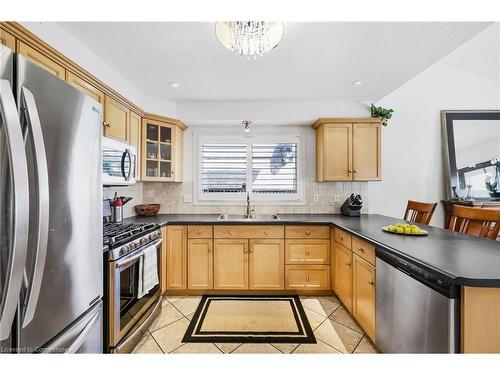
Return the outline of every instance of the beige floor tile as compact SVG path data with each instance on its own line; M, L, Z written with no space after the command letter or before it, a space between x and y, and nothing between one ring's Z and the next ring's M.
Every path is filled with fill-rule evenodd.
M327 317L321 314L307 308L304 309L308 320L313 331L314 330L315 330L321 323L327 319Z
M187 296L164 296L165 299L172 303L176 301L180 300L186 297Z
M230 353L243 344L239 343L215 343L216 346L224 353Z
M201 297L197 296L189 296L182 299L172 302L173 305L186 316L191 314L195 312L201 299Z
M280 354L281 352L270 344L243 344L234 350L231 354Z
M361 340L363 335L353 330L331 320L328 319L320 325L314 332L316 337L327 344L344 353L352 353L353 351Z
M164 299L162 303L162 310L160 314L154 321L149 328L148 327L149 332L153 332L179 319L183 317L183 316L174 306Z
M182 345L182 339L189 324L189 322L186 318L182 318L158 330L153 332L152 335L157 342L165 353L168 353L176 349Z
M340 302L337 298L332 296L333 297L311 297L307 299L302 301L302 305L307 308L321 314L325 316L329 316L332 312L340 306Z
M293 354L342 354L341 352L319 340L318 339L316 344L302 344L297 347L292 353Z
M363 329L359 326L350 313L346 310L344 306L343 305L336 309L333 313L329 318L330 319L334 321L342 324L362 334L364 334L364 333Z
M285 354L289 354L295 350L299 345L300 344L271 344L283 353Z
M359 344L356 348L354 352L354 354L374 354L379 353L379 351L369 338L365 335Z
M163 352L153 338L148 332L147 334L146 334L142 337L140 341L133 350L132 353L135 354L163 354Z
M170 353L173 354L223 354L214 344L210 343L187 343Z

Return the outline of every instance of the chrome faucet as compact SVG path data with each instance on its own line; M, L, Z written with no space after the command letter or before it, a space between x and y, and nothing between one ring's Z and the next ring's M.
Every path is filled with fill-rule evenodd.
M247 199L246 214L246 218L249 219L253 218L254 214L253 211L255 210L251 210L250 205L250 199L249 192L247 192Z

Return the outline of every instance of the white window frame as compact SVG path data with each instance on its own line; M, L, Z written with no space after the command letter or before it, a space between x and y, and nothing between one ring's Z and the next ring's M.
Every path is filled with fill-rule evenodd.
M198 205L245 205L247 193L205 193L201 191L202 169L202 145L206 143L217 143L222 144L226 143L241 144L245 144L247 148L247 185L250 195L251 203L258 205L286 204L295 205L305 205L304 194L303 166L305 165L305 149L304 144L305 136L305 132L296 132L295 134L287 135L270 134L268 135L232 136L219 136L195 135L196 140L195 143L196 151L195 162L193 187L194 195L193 204ZM283 194L253 193L251 190L252 186L252 144L267 144L270 143L297 143L297 194Z

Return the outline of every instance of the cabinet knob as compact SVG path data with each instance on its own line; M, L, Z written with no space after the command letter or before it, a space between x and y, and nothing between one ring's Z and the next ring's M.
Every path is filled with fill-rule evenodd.
M309 281L310 279L309 275L306 275L306 280Z
M342 235L339 236L339 237L342 242L344 239Z
M109 128L110 126L111 128L111 124L107 122L103 122L103 124L104 126Z
M350 267L352 265L350 264L352 263L348 262L345 264Z
M254 249L255 248L251 247L250 248L249 252L252 253L253 253Z
M175 173L175 171L171 171L171 175L174 175Z
M375 284L375 282L373 281L369 281L368 284L374 286Z
M264 231L264 235L267 235L265 236L269 235L269 232L268 231Z
M354 170L350 169L349 168L348 173L353 173L353 171Z
M309 255L310 253L309 249L308 251L307 249L305 252L306 255Z
M208 249L208 253L211 253L212 251L211 247L209 245Z
M357 173L357 170L355 169L352 170L353 173Z
M233 231L229 231L229 233L228 231L229 235L233 235Z
M198 236L199 235L201 235L201 231L199 228L197 231Z
M244 248L244 253L248 253L248 249L246 248Z
M365 251L363 248L359 247L358 250L359 251L364 253Z
M309 236L311 234L310 230L306 230L305 234Z

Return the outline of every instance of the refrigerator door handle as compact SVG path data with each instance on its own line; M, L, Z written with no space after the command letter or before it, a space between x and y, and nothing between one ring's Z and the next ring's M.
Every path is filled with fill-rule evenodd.
M47 249L49 226L49 188L48 169L45 148L40 120L34 96L25 86L21 91L21 107L24 111L24 117L26 122L28 133L32 138L33 151L34 157L35 180L37 195L36 212L31 215L37 215L37 229L35 239L33 260L34 264L33 274L31 282L28 287L24 307L22 327L25 328L33 319L41 287L45 264Z
M7 142L7 150L9 154L11 166L10 173L12 178L13 218L13 235L11 243L12 249L6 268L4 287L0 303L0 341L9 338L23 281L23 272L25 264L28 240L29 205L29 195L27 161L25 151L25 146L18 114L11 85L8 80L0 80L0 115L3 120Z
M100 319L101 310L100 310L95 313L95 314L80 333L75 340L68 348L66 352L71 354L76 353L83 343L96 322Z

